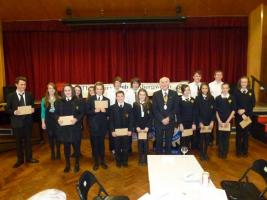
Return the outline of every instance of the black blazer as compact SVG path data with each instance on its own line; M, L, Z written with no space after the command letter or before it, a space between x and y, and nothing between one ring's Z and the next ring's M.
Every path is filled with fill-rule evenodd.
M106 113L101 112L97 113L95 111L95 101L97 100L97 96L93 96L89 98L89 99L86 103L86 112L88 117L89 127L91 135L101 135L106 134L107 131L109 127L108 126L109 109L110 105L110 100L107 98L103 96L102 102L103 101L108 101L108 108L106 109Z
M129 131L133 131L134 122L132 106L129 104L124 102L123 113L123 115L121 119L119 107L117 101L115 104L110 107L110 131L113 132L118 128L128 128Z
M11 124L12 128L19 128L23 127L23 125L27 124L31 125L32 121L32 115L19 115L21 116L14 115L14 111L19 107L19 99L17 95L16 91L7 96L7 100L6 111L10 114L11 118ZM26 106L30 106L34 107L34 99L28 91L25 91L25 96Z
M136 102L134 102L133 107L134 120L134 124L135 130L138 127L142 129L146 128L151 128L152 124L152 117L151 106L150 104L148 109L144 108L144 117L141 117L141 105Z
M152 100L153 103L152 104L153 113L155 118L155 126L158 127L164 126L161 121L165 118L168 117L170 118L170 122L168 126L174 126L175 124L175 118L176 114L178 111L177 105L178 103L178 96L176 92L172 90L169 89L168 93L167 110L164 109L164 100L162 92L162 90L161 90L154 92Z

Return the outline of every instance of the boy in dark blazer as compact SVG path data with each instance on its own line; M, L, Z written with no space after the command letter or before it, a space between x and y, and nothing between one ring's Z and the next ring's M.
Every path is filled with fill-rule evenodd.
M160 79L160 86L161 90L157 91L153 94L152 103L153 101L152 108L155 119L156 137L156 153L159 154L163 154L163 138L165 134L165 153L167 154L171 154L171 150L172 138L174 132L176 111L177 112L178 97L177 93L174 91L169 89L170 80L166 77L164 77Z
M38 160L32 158L31 134L32 130L32 114L22 115L18 109L18 107L23 106L32 106L32 113L34 112L34 100L29 92L25 91L26 87L26 83L27 81L26 77L20 76L16 78L15 83L17 89L7 97L7 102L6 111L10 114L11 118L11 126L13 130L16 140L17 161L13 167L16 168L23 164L25 161L29 163L38 163ZM24 154L25 151L25 156Z
M128 157L129 141L129 137L127 136L131 136L133 129L134 122L133 121L133 113L132 108L130 104L124 102L125 96L123 91L119 91L117 92L116 93L116 103L110 107L110 130L114 139L115 143L115 147L116 163L117 167L128 167ZM128 130L127 135L122 136L118 136L116 132L116 129L124 129L122 128L127 128Z

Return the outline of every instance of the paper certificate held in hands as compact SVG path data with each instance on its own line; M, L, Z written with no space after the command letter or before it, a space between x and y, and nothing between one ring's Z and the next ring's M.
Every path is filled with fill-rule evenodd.
M247 119L243 120L239 123L242 128L244 129L245 128L252 123L252 121L250 117L247 117Z
M145 131L141 131L139 132L138 133L138 139L141 140L147 140L147 132Z
M227 132L231 131L231 124L229 123L225 123L225 126L224 127L219 125L219 131L223 131Z
M211 133L212 131L212 129L210 129L210 126L204 126L204 127L200 129L200 133Z
M108 101L104 100L105 101L97 101L97 100L93 103L95 103L95 108L98 109L104 109L108 108Z
M19 106L17 110L19 111L18 115L27 115L32 114L32 107L30 106Z
M116 136L128 136L128 129L126 128L118 128L120 129L115 129Z
M69 115L71 116L60 116L59 119L60 121L61 119L62 123L60 123L60 127L61 126L73 125L72 119L73 120L74 119L73 115Z
M184 129L182 132L182 137L185 137L193 135L193 129Z

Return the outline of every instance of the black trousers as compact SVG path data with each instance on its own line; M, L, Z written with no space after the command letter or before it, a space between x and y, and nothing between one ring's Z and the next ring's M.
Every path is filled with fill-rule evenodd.
M32 146L31 144L32 124L25 124L23 127L19 128L13 128L13 130L16 140L16 145L17 161L20 162L24 162L24 160L30 160L32 159ZM25 156L25 159L24 158Z
M251 125L250 127L250 125L244 128L244 129L238 124L240 123L237 123L236 140L236 154L239 155L247 155L248 153L249 140L250 130Z
M57 130L50 130L48 129L47 131L48 135L48 139L51 151L51 155L52 153L54 156L55 152L55 148L56 146L56 151L59 156L60 152L60 143L57 138L56 131Z
M181 137L181 146L185 146L188 147L189 152L190 150L194 139L195 131L194 131L192 136ZM190 129L192 128L192 124L194 123L191 122L184 122L182 123L185 130L186 129Z
M99 164L99 158L101 163L105 161L105 147L104 142L105 136L98 136L100 135L95 136L91 135L90 138L91 145L92 151L92 156L94 160L95 163L98 164Z
M112 133L110 130L108 134L110 135L108 135L109 137L109 149L110 151L114 151L115 149L115 143L113 135L112 137Z
M139 158L139 162L142 161L142 157L146 158L146 157L148 153L148 140L138 140L138 150Z
M76 141L72 143L68 142L64 142L64 155L65 157L66 165L69 165L70 167L70 159L71 149L71 145L75 146L74 147L74 151L75 159L76 164L79 164L79 158L80 154L79 141Z
M172 137L173 137L174 130L174 126L171 126L167 127L158 127L157 126L155 135L156 139L156 154L160 155L163 154L163 138L165 135L165 154L171 154Z
M129 141L129 137L127 136L116 136L118 137L114 137L115 147L116 162L122 164L127 164L128 162L128 157Z
M207 156L207 152L210 141L210 137L211 133L199 133L200 141L200 155L203 156Z
M229 149L229 142L230 132L222 131L217 131L218 133L218 140L219 144L218 142L219 148L219 156L222 157L227 157L227 156Z

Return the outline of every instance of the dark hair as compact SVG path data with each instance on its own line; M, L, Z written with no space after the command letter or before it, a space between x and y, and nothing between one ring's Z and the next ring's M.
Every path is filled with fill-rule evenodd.
M105 88L103 82L96 82L94 86L94 91L96 91L96 87L99 86L101 86L103 90L103 95L105 91Z
M203 86L207 86L208 90L207 94L207 98L209 99L213 96L211 94L209 85L207 83L203 82L200 86L200 88L198 92L198 95L202 95L203 93L202 92L202 88Z
M118 94L122 94L125 95L125 93L121 90L120 90L116 92L116 97Z
M226 82L222 84L222 88L225 84L226 85L230 88L230 84Z
M216 75L216 73L222 73L223 75L223 71L219 69L214 71L214 75Z
M49 98L48 86L52 86L55 91L55 94L54 95L56 100L60 99L60 98L57 91L56 86L53 82L49 82L47 85L47 88L45 96L45 107L47 108L50 104L49 100L50 96Z
M95 91L94 86L89 86L88 88L88 94L87 99L88 99L93 95L90 95L90 91L89 90L92 89L94 90L92 91Z
M71 89L72 97L74 97L74 89L71 84L65 84L62 89L61 97L64 99L66 98L66 94L65 96L64 91L65 87L70 87Z
M248 82L247 89L250 89L250 81L249 77L245 76L242 76L238 81L237 85L237 89L239 89L240 91L241 87L241 80L243 79L247 79Z
M190 86L186 84L182 84L181 89L182 94L184 94L186 88Z
M151 107L151 103L149 98L148 95L147 91L145 89L141 88L142 89L139 89L137 96L137 102L140 106L140 101L139 96L140 92L145 92L146 96L144 104L144 108L147 112L148 109L149 111Z
M15 83L18 84L20 80L21 81L27 82L27 78L23 76L18 76L17 78L16 76Z
M82 93L82 89L80 85L75 85L74 88L74 94L75 92L74 96L75 96L78 98L83 98ZM79 88L80 90L80 94L81 95L77 96L76 95L75 88Z
M141 82L139 78L137 77L133 78L132 78L130 83L132 88L133 83L138 83L139 87L141 84Z
M116 76L115 78L114 76L113 83L113 84L117 81L121 83L122 83L123 80L122 79L120 76Z
M200 70L196 70L193 75L193 76L197 74L200 74L198 75L202 76L202 72Z

